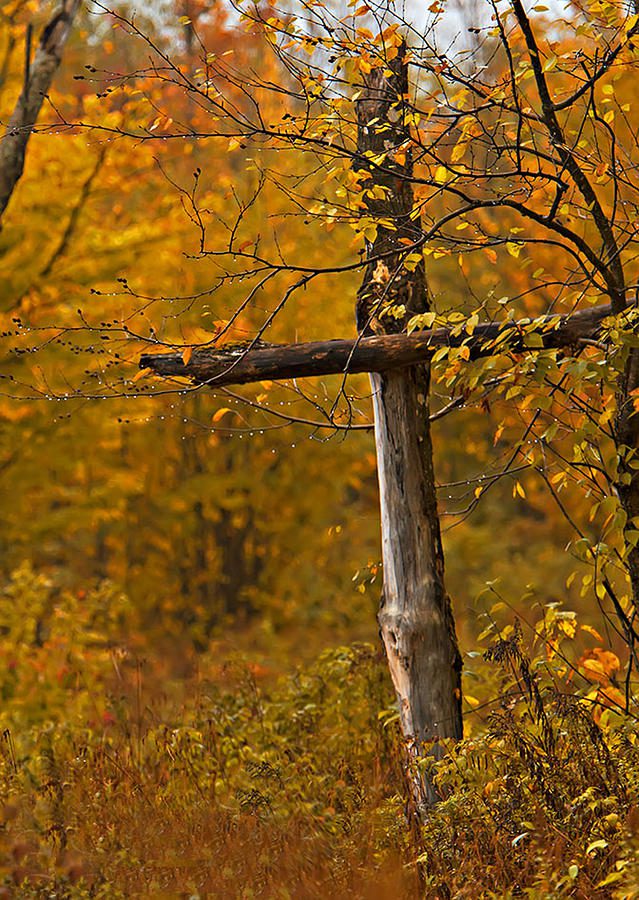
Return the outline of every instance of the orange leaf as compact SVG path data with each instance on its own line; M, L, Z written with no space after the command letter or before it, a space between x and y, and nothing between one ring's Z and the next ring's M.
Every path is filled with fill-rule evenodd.
M585 653L580 659L578 664L586 676L603 684L607 683L612 675L620 669L621 664L617 655L612 652L597 647Z
M497 255L495 251L491 248L484 248L484 252L492 264L497 264Z
M182 354L182 360L184 365L188 365L189 362L192 356L193 351L193 347L187 347Z
M219 421L227 412L233 411L229 408L224 407L217 410L211 419L214 423Z
M580 627L582 631L584 631L590 634L594 637L600 642L604 641L602 637L596 629L589 625L582 624Z
M619 658L615 653L601 648L594 648L592 651L593 656L599 661L605 673L610 675L620 669L621 665Z
M135 375L132 380L134 382L138 381L153 371L151 368L144 368Z

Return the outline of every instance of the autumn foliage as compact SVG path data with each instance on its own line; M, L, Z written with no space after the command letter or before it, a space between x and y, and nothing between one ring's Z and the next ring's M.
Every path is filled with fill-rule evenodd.
M515 3L488 5L485 17L436 2L425 19L405 23L389 4L189 2L151 11L89 3L80 13L57 76L29 142L25 171L1 220L0 241L0 484L2 491L0 626L0 895L77 897L188 896L243 897L631 897L639 895L636 603L632 576L639 524L624 493L637 476L636 447L622 440L619 409L629 412L623 436L632 431L639 390L628 374L636 339L637 243L637 19L622 2L572 3L562 15L540 3L527 17L538 41L537 64ZM404 270L425 263L433 307L410 322L409 329L450 328L463 340L433 355L431 414L447 573L464 660L464 740L430 768L442 800L423 827L411 810L396 710L374 619L382 580L369 381L364 374L225 388L157 378L137 365L142 352L173 352L188 363L196 349L355 336L354 305L369 247L389 221L370 212L384 194L370 184L357 153L357 101L363 77L407 52L411 67L407 142L367 166L402 166L410 157L420 241L405 241ZM37 2L14 2L0 11L0 120L6 123L23 86L27 24L37 36L50 11ZM533 334L537 317L610 302L615 307L600 332L575 347L542 349ZM525 350L500 349L473 360L467 343L481 322L523 321ZM549 130L539 92L539 69L552 95L562 139ZM443 50L451 17L465 37L455 52ZM375 314L392 323L406 312L381 303ZM373 268L382 291L392 276L382 259Z

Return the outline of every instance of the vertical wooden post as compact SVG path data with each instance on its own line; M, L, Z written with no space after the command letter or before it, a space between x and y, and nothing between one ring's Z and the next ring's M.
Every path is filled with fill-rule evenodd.
M425 364L371 376L374 399L375 431L380 496L384 582L378 620L399 705L402 730L406 742L410 779L415 805L420 816L438 799L433 786L412 763L421 754L441 755L440 738L462 738L461 695L461 664L450 601L444 585L444 563L436 498L429 417L429 367ZM403 266L408 244L421 238L421 218L413 214L412 167L409 126L405 121L408 84L406 49L404 45L386 69L376 68L364 77L364 89L357 105L359 171L367 174L361 186L374 192L367 201L369 214L378 221L377 236L368 249L370 260L357 299L357 325L361 333L402 331L412 315L428 311L429 303L423 259Z

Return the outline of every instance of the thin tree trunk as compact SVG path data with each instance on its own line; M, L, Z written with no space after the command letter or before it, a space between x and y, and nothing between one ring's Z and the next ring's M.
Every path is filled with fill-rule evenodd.
M30 60L30 28L27 32L24 81L23 88L0 144L0 219L4 213L14 189L23 172L27 144L45 98L50 88L71 30L74 18L79 8L80 0L63 0L44 28L32 64Z
M416 757L426 754L441 756L440 738L462 738L461 695L461 664L450 601L444 585L444 563L435 489L428 401L430 374L428 363L371 376L374 398L375 432L380 494L384 583L378 619L399 706L401 725L408 753L409 779L416 809L421 819L438 798L432 781L412 764ZM411 260L408 269L403 264L407 246L421 237L420 218L413 218L412 167L408 146L409 130L405 122L405 98L409 89L404 46L386 71L374 68L364 79L365 86L358 104L358 148L363 188L377 188L368 210L378 223L377 238L368 248L370 257L388 254L383 261L370 261L358 296L357 321L361 333L401 331L411 316L428 310L429 304L423 260ZM385 219L392 227L381 225Z
M634 406L634 392L639 389L639 350L631 347L628 357L617 397L617 412L615 420L615 438L618 466L616 487L621 505L626 514L625 532L635 532L639 524L639 470L637 464L639 449L639 415ZM631 586L631 596L635 614L639 613L639 546L627 536L626 541L627 551L626 564ZM634 642L635 629L629 624L634 620L634 616L623 619L630 641Z

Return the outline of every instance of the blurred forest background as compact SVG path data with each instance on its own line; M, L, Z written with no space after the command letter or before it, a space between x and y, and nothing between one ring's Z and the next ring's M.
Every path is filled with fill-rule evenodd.
M247 296L240 269L217 290L220 262L200 255L199 209L222 236L239 208L247 235L259 235L261 249L319 266L349 266L362 248L362 236L324 211L308 216L290 198L333 190L325 169L265 146L259 157L281 175L262 184L251 149L236 143L168 137L175 122L186 133L206 127L205 111L184 92L149 77L149 45L96 3L80 13L28 151L25 170L3 217L0 241L2 370L0 384L0 572L2 896L95 897L167 896L272 897L521 896L638 896L639 879L631 795L639 770L623 681L627 651L596 594L591 567L574 544L574 523L594 540L605 529L606 509L592 512L582 493L566 491L560 504L534 468L515 466L506 478L497 477L520 439L530 403L525 385L436 419L433 428L447 573L464 661L466 743L441 769L446 799L424 835L407 824L396 714L375 620L381 584L377 481L367 376L350 379L351 403L330 423L323 416L342 384L338 376L296 384L265 383L232 391L196 390L138 375L139 352L155 338L187 346L210 341ZM134 26L185 70L200 67L203 49L266 82L280 78L262 32L224 2L168 1L135 9ZM425 262L437 310L499 309L500 298L515 297L519 315L539 315L547 309L516 243L466 255L435 246ZM355 336L354 303L362 272L353 270L316 280L270 328L267 339L284 342ZM36 0L14 1L0 8L0 116L6 122L22 86L27 23L37 36L52 7ZM531 670L583 692L591 707L579 707L550 740L538 686L526 686ZM266 288L231 327L233 341L252 339L273 299ZM483 656L494 637L510 638L520 627L526 650L497 662ZM491 719L502 695L519 680L522 715ZM444 360L433 383L434 409L449 403L453 377ZM634 98L636 72L629 70L614 87L620 106ZM447 12L467 34L472 10L451 5ZM282 117L281 99L264 93L262 115ZM473 48L487 66L498 65L489 40ZM553 249L539 248L535 265L553 269ZM154 141L123 138L142 122ZM551 798L570 790L571 817ZM65 128L64 121L100 123L101 128ZM518 794L527 778L538 786Z

